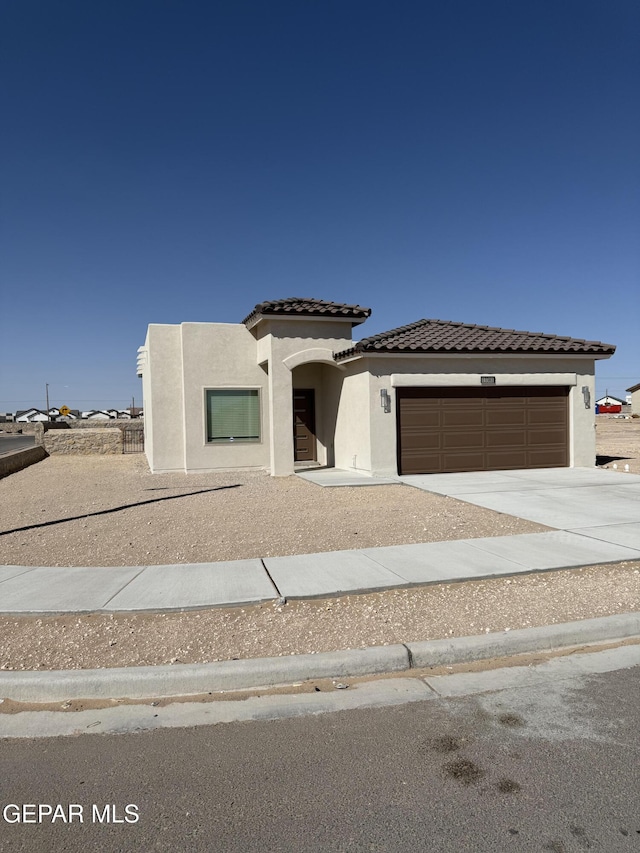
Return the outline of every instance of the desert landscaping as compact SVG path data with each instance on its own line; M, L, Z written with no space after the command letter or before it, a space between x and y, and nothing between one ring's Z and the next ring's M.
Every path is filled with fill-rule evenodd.
M105 566L204 562L544 531L543 526L401 485L322 489L296 477L272 478L261 472L151 475L142 454L111 457L54 456L0 481L1 508L0 555L3 565ZM213 609L183 613L0 617L0 669L84 668L204 661L310 652L504 630L640 609L640 567L634 562L459 584L436 584L426 587L328 599ZM640 421L599 417L597 427L600 466L640 474Z

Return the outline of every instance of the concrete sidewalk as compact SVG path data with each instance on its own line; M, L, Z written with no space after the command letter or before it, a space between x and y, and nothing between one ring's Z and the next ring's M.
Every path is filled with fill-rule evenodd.
M640 523L618 525L618 533L609 529L607 540L576 532L559 530L543 533L461 540L238 561L159 566L66 568L11 566L0 566L0 613L50 613L187 609L255 603L277 598L309 598L433 583L464 581L627 560L640 560Z

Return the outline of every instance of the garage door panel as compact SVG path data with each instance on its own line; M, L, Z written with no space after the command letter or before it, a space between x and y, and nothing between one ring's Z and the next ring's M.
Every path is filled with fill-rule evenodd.
M530 426L543 425L557 425L563 428L566 424L566 411L556 407L546 410L534 409L527 411L527 420Z
M484 422L482 409L473 410L468 412L459 407L454 410L444 410L442 416L442 425L445 427L452 427L454 428L459 426L482 427Z
M428 433L418 432L406 434L403 440L403 446L406 452L410 451L419 452L421 448L428 450L438 450L442 448L442 444L444 437L443 432L434 432Z
M526 449L511 449L507 450L490 452L486 453L486 462L488 467L481 470L494 470L523 469L528 467L527 460L528 458Z
M409 450L404 458L403 474L416 474L423 473L425 465L431 469L437 467L440 463L441 456L440 453L429 454L421 452L412 454Z
M444 450L461 448L470 449L478 449L482 450L484 447L484 438L483 433L476 430L471 431L445 431L442 435L442 445Z
M555 446L562 445L565 437L565 432L561 429L548 429L543 430L539 429L529 430L529 444L534 446L539 445L543 447L552 445Z
M426 427L439 427L443 424L440 411L431 409L422 411L416 410L409 410L403 414L403 424L408 428L415 427L419 428Z
M484 456L484 452L470 453L459 452L461 453L444 453L441 457L446 467L447 471L452 472L457 472L482 470Z
M486 410L486 415L485 422L488 427L497 426L524 426L527 422L527 418L526 411L522 409L517 409L510 408L501 410Z
M546 450L529 450L529 463L527 467L533 468L536 467L566 467L565 454L560 450L555 450L550 449Z
M397 393L398 443L398 469L400 473L438 473L450 471L496 470L536 467L562 467L568 465L568 388L513 387L509 388L399 388Z
M442 409L445 410L459 408L462 402L466 410L471 411L476 409L481 410L484 408L484 402L482 396L470 397L455 394L457 395L441 397L435 397Z
M485 435L485 442L487 449L501 448L506 447L519 447L526 448L527 444L527 434L526 430L510 431L499 430L494 432L487 431Z

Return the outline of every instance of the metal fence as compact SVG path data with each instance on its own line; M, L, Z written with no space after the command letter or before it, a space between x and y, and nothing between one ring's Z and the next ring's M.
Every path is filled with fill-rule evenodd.
M125 428L122 430L123 436L123 453L136 453L144 451L144 430L137 428Z

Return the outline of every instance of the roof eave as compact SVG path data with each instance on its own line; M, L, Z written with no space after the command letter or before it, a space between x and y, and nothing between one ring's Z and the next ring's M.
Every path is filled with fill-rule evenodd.
M417 350L395 349L356 349L343 351L346 354L336 353L334 359L340 362L357 358L382 356L405 357L418 357L422 356L439 357L488 357L495 358L518 357L529 357L548 358L566 357L598 360L610 358L616 351L601 353L566 351L515 350L509 351L481 350L429 350L423 349Z
M272 320L298 321L302 320L311 321L349 322L352 328L364 322L368 319L368 315L364 317L344 316L337 314L326 314L298 313L294 314L268 313L264 313L260 312L249 316L243 322L247 329L251 330L257 326L261 321Z

